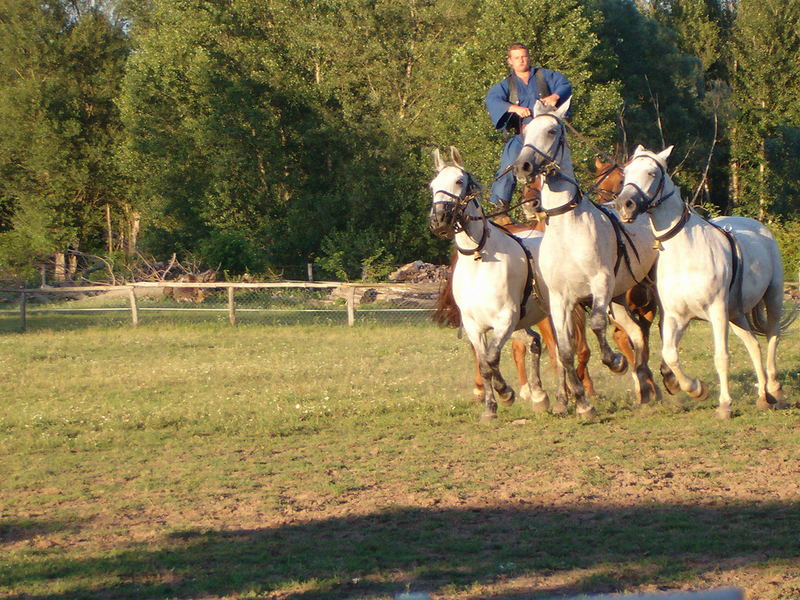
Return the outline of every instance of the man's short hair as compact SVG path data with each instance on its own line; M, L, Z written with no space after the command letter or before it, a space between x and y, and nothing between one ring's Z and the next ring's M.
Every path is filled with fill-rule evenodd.
M509 54L510 55L511 50L524 50L528 53L528 49L527 46L521 43L513 43L507 47L507 54Z

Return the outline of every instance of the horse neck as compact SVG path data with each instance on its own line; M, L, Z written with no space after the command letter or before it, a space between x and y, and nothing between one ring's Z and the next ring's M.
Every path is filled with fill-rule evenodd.
M669 231L679 222L683 215L684 204L679 190L669 178L665 185L662 193L667 194L674 190L673 194L649 212L652 229L655 235L660 235Z
M476 208L471 201L470 204L464 211L464 215L471 218L465 220L464 230L456 234L454 238L456 245L464 250L470 250L478 245L483 236L484 228L489 226L488 222L484 219L482 209Z
M545 177L541 192L541 206L545 209L550 209L559 207L571 201L578 191L576 185L563 177L558 176ZM574 181L575 177L573 165L569 148L565 143L563 147L563 151L562 156L559 162L560 172Z

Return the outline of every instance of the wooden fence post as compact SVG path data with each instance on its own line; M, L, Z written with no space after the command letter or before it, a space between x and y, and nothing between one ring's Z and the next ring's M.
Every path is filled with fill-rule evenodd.
M350 286L348 291L346 299L347 312L348 326L352 327L355 323L355 304L354 300L355 292L355 287Z
M228 296L228 316L230 325L235 326L236 324L235 304L234 299L234 289L231 285L227 288Z
M21 331L24 332L26 331L27 323L27 316L26 312L27 308L27 294L24 292L22 292L20 302L20 320Z
M136 294L134 285L129 288L130 307L131 311L132 323L134 327L138 326L138 310Z
M314 281L313 270L313 263L307 263L307 271L308 279L309 283Z

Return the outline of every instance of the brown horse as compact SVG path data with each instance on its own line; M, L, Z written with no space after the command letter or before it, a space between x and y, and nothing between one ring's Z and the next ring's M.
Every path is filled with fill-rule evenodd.
M579 306L574 312L575 333L574 340L577 350L577 372L587 396L595 396L595 391L587 366L591 353L585 338L585 314ZM452 293L452 284L449 277L440 291L433 317L434 321L446 326L461 327L461 316ZM512 338L512 350L521 389L528 382L528 378L525 365L526 345L521 339ZM536 325L547 348L551 364L555 368L557 358L555 337L550 319L546 317ZM516 224L504 219L501 226L511 233L521 233L532 230L544 231L544 223ZM480 373L476 355L476 368L473 395L478 401L482 401L484 394L484 382ZM541 189L539 184L536 182L527 186L523 198L533 197ZM455 251L451 256L451 273L457 257Z

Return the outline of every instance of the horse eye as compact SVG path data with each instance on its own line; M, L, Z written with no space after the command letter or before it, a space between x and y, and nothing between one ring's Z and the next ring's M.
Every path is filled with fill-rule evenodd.
M456 182L457 185L463 185L463 179L458 179Z
M552 128L549 133L551 134L549 135L555 136L557 132L557 130L556 128Z

